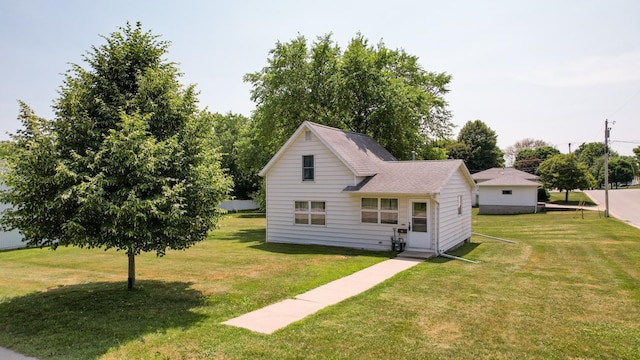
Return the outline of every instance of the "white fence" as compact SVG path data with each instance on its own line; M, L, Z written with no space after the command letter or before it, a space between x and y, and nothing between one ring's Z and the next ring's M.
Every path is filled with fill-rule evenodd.
M22 240L22 235L16 230L8 232L0 231L0 250L14 249L19 248L25 247L26 245Z
M0 250L15 249L25 247L25 243L22 242L22 235L16 230L8 232L0 231ZM260 209L260 204L252 200L229 200L221 203L219 207L228 211L239 211ZM0 204L0 210L7 208L6 204Z
M25 247L25 243L22 242L22 235L16 230L5 232L0 230L0 250L12 249ZM4 204L0 204L0 211L4 210L4 209L8 208L8 205Z
M260 208L260 204L252 200L229 200L221 203L219 206L221 208L228 211L233 211L254 210Z

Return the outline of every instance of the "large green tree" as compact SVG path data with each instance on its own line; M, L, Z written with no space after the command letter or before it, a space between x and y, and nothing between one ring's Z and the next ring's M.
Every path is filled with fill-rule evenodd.
M506 166L513 166L516 161L516 158L520 151L527 149L534 149L545 146L553 147L551 144L543 140L530 138L524 138L524 139L517 141L503 150L506 164Z
M637 172L637 165L634 158L629 156L619 156L611 158L608 162L609 172L609 182L615 185L617 189L620 184L631 182Z
M532 149L524 149L518 152L515 160L514 167L519 170L527 172L533 174L538 174L538 168L541 163L547 159L555 155L560 154L560 151L550 146L543 146Z
M234 185L233 190L230 195L238 199L251 199L259 189L261 178L254 172L241 167L240 158L245 150L246 143L242 140L248 135L248 128L250 119L240 114L227 113L227 114L212 113L204 111L201 116L209 117L214 126L216 143L221 153L221 165L233 179Z
M595 186L596 181L588 170L586 164L578 162L576 158L573 154L558 154L546 160L540 164L538 171L543 182L546 188L551 189L555 188L561 191L565 191L565 202L568 202L568 192L577 189L587 189Z
M403 51L390 49L381 43L372 47L362 35L357 34L343 52L328 34L318 38L310 46L304 37L300 36L286 43L278 42L270 52L267 64L262 70L245 75L245 80L252 85L252 99L257 105L252 120L252 143L261 151L252 151L259 157L250 157L260 168L278 150L301 123L306 120L346 130L368 134L400 159L410 159L414 150L419 158L445 155L440 151L433 151L432 139L443 138L449 135L452 127L445 97L451 77L446 74L425 71L418 62L418 58Z
M14 205L3 216L4 227L20 229L28 245L57 247L70 245L92 248L114 248L127 254L129 262L128 286L131 290L135 284L135 255L151 251L162 257L168 249L185 249L204 238L216 222L220 212L216 207L227 195L231 183L220 167L220 158L215 145L212 120L198 113L194 87L180 85L178 67L164 59L170 44L149 32L145 32L139 23L134 27L129 24L105 38L106 43L92 48L83 58L87 66L73 65L59 91L60 96L55 103L55 119L51 121L37 117L22 103L20 116L25 128L12 136L12 151L8 161L8 170L2 178L9 188L0 194L1 200Z
M593 142L589 143L583 143L575 150L574 154L579 162L585 163L588 167L592 167L596 162L600 158L604 156L605 152L605 147L604 142ZM610 157L614 157L618 156L618 152L612 151L609 147L608 152Z
M628 156L613 156L608 159L609 177L609 185L610 187L613 183L617 188L619 184L630 182L638 172L638 165L636 162L634 157ZM602 188L605 184L604 163L604 155L595 159L593 165L588 169L597 181L598 186Z
M0 161L5 158L10 154L11 144L9 141L5 140L1 141L0 142Z
M451 143L447 149L449 158L456 159L462 159L465 163L468 169L473 173L496 167L502 167L504 164L503 153L497 146L497 134L483 122L479 120L467 122L460 131L457 139L457 143Z

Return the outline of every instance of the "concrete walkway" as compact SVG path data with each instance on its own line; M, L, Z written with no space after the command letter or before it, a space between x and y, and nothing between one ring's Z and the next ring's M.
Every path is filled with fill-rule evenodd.
M336 304L346 299L361 293L401 272L410 268L422 262L434 254L402 253L399 257L381 262L377 264L294 297L265 307L224 322L222 324L245 328L259 333L270 334L276 331L317 312L325 307Z
M5 360L37 360L36 358L30 357L20 354L8 349L1 347L0 348L0 359Z

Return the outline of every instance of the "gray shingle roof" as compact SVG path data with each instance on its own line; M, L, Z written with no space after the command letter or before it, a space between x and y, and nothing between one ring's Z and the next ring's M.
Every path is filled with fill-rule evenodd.
M508 176L504 176L496 177L496 178L478 183L478 186L482 187L483 186L539 186L542 184L517 176Z
M369 136L358 133L345 131L306 121L300 126L297 131L260 172L260 176L265 176L269 168L286 149L294 137L306 128L315 133L322 142L348 167L353 171L355 176L367 177L355 186L347 186L344 191L355 192L401 194L434 194L440 191L455 171L462 169L470 184L474 183L462 160L418 161L399 161L384 148Z
M368 135L353 132L349 132L326 126L317 124L310 122L306 122L307 126L315 132L334 152L345 164L353 169L358 176L366 176L374 174L378 172L378 166L381 162L388 161L394 161L397 159Z
M490 180L498 177L509 176L513 176L535 181L540 179L540 177L529 173L518 170L514 168L492 168L473 174L472 173L472 178L479 183L482 181Z
M440 161L399 161L387 162L380 165L379 171L376 175L369 177L356 186L349 186L343 191L367 193L429 194L438 193L446 183L450 177L464 165L461 160L442 160Z

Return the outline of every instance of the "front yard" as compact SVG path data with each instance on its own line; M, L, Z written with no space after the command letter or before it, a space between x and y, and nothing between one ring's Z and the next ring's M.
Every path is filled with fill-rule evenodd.
M615 220L599 218L597 212L586 212L584 221L571 212L509 216L473 215L473 231L518 241L516 245L474 236L471 243L453 253L480 262L475 264L437 258L417 266L376 287L268 336L219 324L225 320L297 294L389 258L391 254L322 247L264 244L264 217L253 214L229 214L209 239L186 251L172 252L163 258L143 254L137 262L139 290L126 292L126 254L110 251L62 248L55 252L36 249L0 252L0 345L44 359L48 358L241 359L271 358L364 359L436 359L593 358L634 359L640 351L640 231Z

